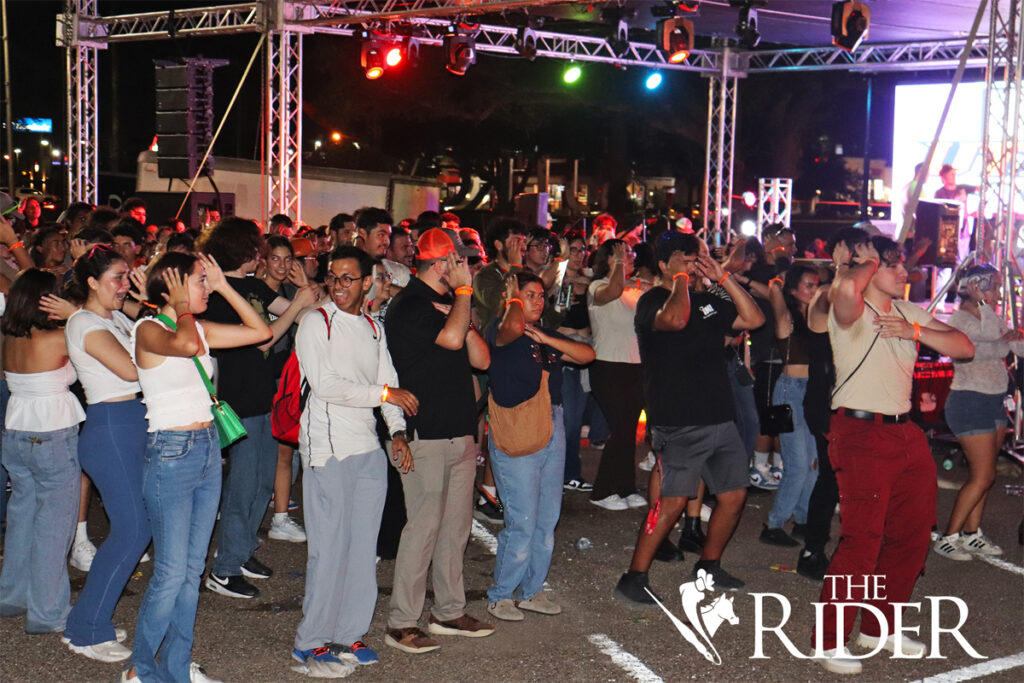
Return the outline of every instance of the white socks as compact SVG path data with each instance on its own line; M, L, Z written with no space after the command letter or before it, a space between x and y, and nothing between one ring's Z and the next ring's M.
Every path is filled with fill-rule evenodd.
M87 522L83 521L78 523L76 528L75 543L90 542L87 534Z
M288 517L287 511L283 513L274 513L273 518L274 523L283 523Z
M769 456L769 452L764 452L754 451L754 466L761 468L768 468L769 464L768 462Z

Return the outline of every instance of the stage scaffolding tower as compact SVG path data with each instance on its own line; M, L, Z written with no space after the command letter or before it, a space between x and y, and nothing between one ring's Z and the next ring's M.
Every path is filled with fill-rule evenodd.
M96 205L98 197L98 98L97 43L90 41L79 25L79 21L96 15L97 0L67 0L65 13L58 16L57 43L65 48L66 103L65 112L67 121L65 146L68 156L66 188L68 201L84 201Z

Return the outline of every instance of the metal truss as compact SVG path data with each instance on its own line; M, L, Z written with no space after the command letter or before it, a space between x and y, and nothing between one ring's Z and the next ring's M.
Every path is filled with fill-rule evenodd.
M293 216L296 221L301 221L302 141L302 64L303 38L301 33L281 30L271 32L267 41L264 91L266 100L266 151L265 168L268 216L280 213Z
M731 224L731 204L733 173L735 126L738 78L734 75L723 73L709 77L708 121L704 192L702 237L714 240L715 245L720 245L729 239Z
M95 15L97 0L67 0L65 13L59 16L58 44L65 46L66 110L68 123L66 133L66 148L68 156L67 173L67 197L69 201L84 201L96 205L98 194L97 182L98 176L98 110L97 51L96 47L81 41L78 21L80 17Z
M175 36L192 37L263 31L267 20L267 9L273 5L260 1L210 7L138 13L108 17L94 16L96 1L89 1L92 12L79 18L80 40L101 45L117 42L128 42L170 38Z
M929 41L899 44L864 44L852 52L833 47L802 48L750 51L739 54L740 68L747 73L756 73L786 71L812 71L831 70L883 72L933 69L955 69L966 47L966 39ZM986 67L991 53L989 40L978 38L972 47L968 59L968 68ZM1005 47L1005 41L996 38L997 47Z
M775 223L781 223L788 228L791 224L792 193L793 183L792 178L759 178L758 221L757 227L758 237L766 226Z

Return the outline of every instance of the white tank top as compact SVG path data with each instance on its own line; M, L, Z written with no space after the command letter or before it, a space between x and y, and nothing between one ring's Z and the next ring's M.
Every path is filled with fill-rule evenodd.
M133 395L140 391L139 381L125 381L119 377L96 358L86 352L84 345L86 336L93 331L99 330L108 331L131 354L132 321L120 311L113 311L110 320L90 311L81 308L69 317L65 329L65 336L69 355L84 389L88 404L94 404L118 397Z
M25 374L6 371L6 378L11 395L7 406L5 425L8 430L36 432L48 432L72 427L85 419L85 414L78 400L67 388L77 379L74 368L70 362L53 371Z
M132 330L131 343L132 357L138 368L139 380L147 408L148 431L152 432L182 427L197 422L207 422L212 420L212 400L191 357L166 357L162 363L154 368L146 369L139 367L136 355L137 335L140 324L156 324L169 329L163 322L151 317L145 317L136 322ZM202 325L196 319L196 324L203 346L199 359L207 373L212 379L213 365Z

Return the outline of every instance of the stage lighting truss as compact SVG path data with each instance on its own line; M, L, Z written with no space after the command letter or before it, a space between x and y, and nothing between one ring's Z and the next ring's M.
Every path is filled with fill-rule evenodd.
M475 63L476 56L475 41L475 33L479 29L479 25L470 25L459 23L454 23L449 26L443 39L443 45L446 61L445 69L458 76L464 76L469 67Z
M835 3L832 8L831 25L832 42L834 46L852 52L860 45L862 41L867 39L870 22L870 10L864 2L844 1Z
M673 18L660 21L657 28L659 48L664 52L666 60L672 64L678 64L684 62L693 50L694 42L694 26L692 21L684 19Z

